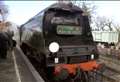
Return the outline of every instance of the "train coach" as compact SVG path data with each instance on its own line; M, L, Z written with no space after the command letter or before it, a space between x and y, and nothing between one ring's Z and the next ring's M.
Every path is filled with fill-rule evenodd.
M93 70L96 69L97 69L98 65L96 61L98 58L98 52L95 43L94 43L92 35L88 18L88 16L86 16L82 9L70 3L69 4L61 3L56 3L48 7L36 15L25 23L26 24L21 25L20 30L20 45L25 55L35 58L40 64L41 68L44 67L48 70L49 69L51 69L52 74L59 79L65 79L71 75L75 77L77 74L78 69L80 69L82 71L88 72Z

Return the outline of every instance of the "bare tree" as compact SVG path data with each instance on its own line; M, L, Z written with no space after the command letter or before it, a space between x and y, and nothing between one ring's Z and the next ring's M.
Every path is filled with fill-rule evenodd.
M113 31L113 24L114 24L112 20L108 19L107 18L106 25L106 26L110 28L108 29L111 31Z
M105 17L101 17L99 16L97 17L96 17L94 21L96 28L97 26L97 30L101 31L99 30L105 31L107 26L108 29L109 28L110 31L113 31L114 26L115 26L114 21L109 18ZM116 29L117 28L115 28L115 29Z
M2 18L2 21L5 21L8 15L8 6L3 3L5 2L1 1L0 2L0 14Z
M73 1L71 0L72 3L78 6L84 11L84 15L87 15L91 24L93 21L92 22L93 18L92 20L94 14L97 13L95 11L97 7L96 6L96 5L91 2L83 1L79 1L75 0Z
M59 3L67 3L65 2L70 3L70 2L78 6L84 11L84 15L87 15L89 19L90 23L92 23L92 18L94 13L95 14L96 7L92 2L90 3L86 1L82 1L72 0L58 0Z
M95 25L97 28L97 30L104 30L102 31L106 30L104 28L106 24L106 19L103 17L96 17L96 19L94 21Z
M116 31L120 32L120 24L114 24L114 29L115 27Z
M83 2L82 4L82 8L84 12L84 15L85 13L88 17L91 24L93 21L92 22L93 14L95 14L96 6L89 3L87 3Z
M7 5L5 5L3 1L0 1L0 18L1 16L0 21L0 31L4 31L2 30L6 29L6 20L8 13L8 9Z

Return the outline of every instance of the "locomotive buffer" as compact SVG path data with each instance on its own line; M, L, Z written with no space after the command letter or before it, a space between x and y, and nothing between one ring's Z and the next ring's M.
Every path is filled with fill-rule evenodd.
M29 61L25 55L24 57L24 55L20 49L18 45L14 50L14 51L8 53L8 56L6 60L0 59L0 82L44 82L44 81L39 75L32 65Z

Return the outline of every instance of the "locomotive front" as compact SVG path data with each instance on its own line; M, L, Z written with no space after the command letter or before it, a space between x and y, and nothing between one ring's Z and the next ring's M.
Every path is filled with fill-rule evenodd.
M95 46L90 28L89 22L88 18L81 9L75 6L71 5L60 4L56 6L54 6L47 11L46 10L43 24L43 30L45 41L45 47L47 48L46 53L46 63L48 67L52 67L55 66L55 74L59 73L62 69L66 69L70 72L69 73L75 74L76 67L77 68L79 68L85 71L89 71L95 69L93 68L97 67L96 59L98 59L98 55L96 46Z
M93 40L93 39L88 18L82 10L78 7L71 4L58 3L51 6L46 9L41 13L36 16L23 25L22 29L21 30L24 28L23 32L22 30L21 33L21 40L22 44L21 47L24 53L34 57L37 60L41 62L41 66L45 65L46 68L51 69L52 67L52 72L54 72L55 76L59 76L58 77L63 79L63 78L67 77L68 74L76 75L77 69L79 69L83 71L91 71L98 67L98 65L96 61L98 58L98 54L96 46ZM65 77L64 76L65 73Z

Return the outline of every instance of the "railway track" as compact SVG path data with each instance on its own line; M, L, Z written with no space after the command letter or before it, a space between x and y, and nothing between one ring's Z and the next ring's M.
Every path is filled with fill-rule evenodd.
M120 72L114 69L109 67L106 65L104 65L101 70L95 72L96 74L96 81L94 82L120 82Z
M96 71L90 72L88 78L87 76L88 80L85 82L120 82L119 79L120 81L119 76L120 78L120 73L119 73L115 70L109 67L105 66L104 65L103 69L102 69L98 71ZM43 68L42 70L40 66L39 67L39 62L37 62L34 58L28 57L31 62L40 75L44 80L46 82L53 82L52 78L51 80L52 76L50 79L49 76L47 76L46 72ZM60 82L84 82L79 80L76 81L70 80L70 78L69 78L64 81L57 81Z
M119 79L120 81L119 77L120 79L120 72L119 74L117 70L116 72L116 70L106 66L104 66L103 69L102 69L98 71L94 71L89 73L89 76L87 76L87 80L85 81L84 82L115 82L120 82ZM37 71L44 80L46 82L53 82L51 78L48 76L46 72L48 72L43 68L41 68L39 62L37 61L33 58L29 56L28 57L28 58ZM64 81L58 81L61 82L83 82L79 78L79 80L75 81L68 79Z
M86 78L88 78L87 82L119 82L119 79L120 73L117 72L117 71L106 66L104 66L102 70L98 71L94 71L90 73L89 72L89 77ZM37 64L38 62L32 58L29 58L32 63L36 69L45 81L46 82L53 82L47 75L44 70L45 69L40 69L39 64ZM68 79L64 81L66 82L83 82L79 80L80 81L73 81L69 79ZM63 81L59 81L62 82L63 82Z
M106 67L105 68L105 69L101 75L102 82L119 82L119 80L117 76L119 76L120 74L114 70L110 68Z
M120 52L117 50L104 48L98 47L99 53L103 55L100 55L99 61L100 61L106 65L105 69L105 73L104 71L103 76L104 82L106 81L107 82L120 82L119 79L120 81L119 77L120 79L120 68L119 70L120 66L120 65L119 61L120 63L119 57L120 56L118 56Z

